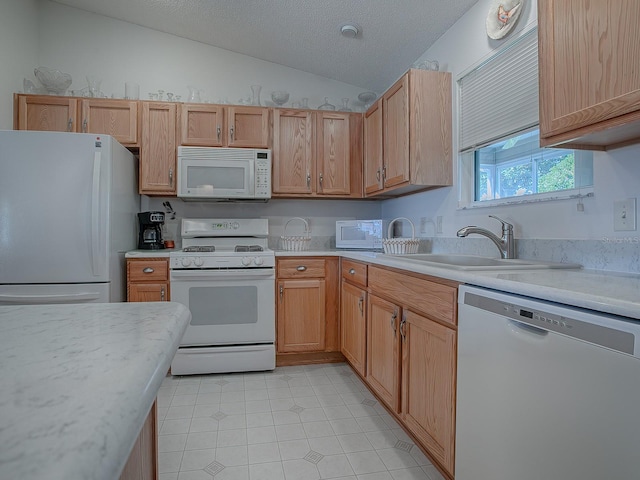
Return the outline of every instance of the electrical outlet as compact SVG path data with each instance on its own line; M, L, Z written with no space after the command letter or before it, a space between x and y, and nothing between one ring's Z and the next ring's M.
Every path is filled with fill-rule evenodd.
M437 216L436 219L436 233L438 234L442 234L443 232L442 225L442 221L443 217L441 216Z
M614 201L614 231L636 231L636 198L629 198L627 199Z

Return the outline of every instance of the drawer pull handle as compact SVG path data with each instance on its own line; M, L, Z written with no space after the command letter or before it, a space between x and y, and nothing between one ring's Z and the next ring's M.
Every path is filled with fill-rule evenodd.
M400 331L403 342L406 342L406 324L407 318L406 320L406 315L403 315L402 319L400 323Z
M161 287L161 301L165 301L165 288L163 287Z
M355 269L351 268L348 273L352 275L355 275L356 272Z
M298 272L303 272L307 270L307 267L303 265L301 265L296 268Z
M394 338L396 335L397 329L396 320L398 315L398 311L396 310L391 317L390 325L394 332Z
M154 271L154 269L150 267L147 267L142 270L142 272L147 274L155 272Z
M364 313L363 310L364 298L362 295L359 299L358 303L358 307L361 315L365 314Z

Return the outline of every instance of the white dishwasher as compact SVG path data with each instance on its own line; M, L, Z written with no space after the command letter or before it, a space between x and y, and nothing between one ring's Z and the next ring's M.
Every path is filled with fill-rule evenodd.
M461 286L459 292L459 309L455 479L463 480L632 480L640 477L640 322L582 309L470 286Z

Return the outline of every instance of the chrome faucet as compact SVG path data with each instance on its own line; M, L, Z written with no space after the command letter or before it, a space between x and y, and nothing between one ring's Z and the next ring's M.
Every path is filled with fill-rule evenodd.
M457 233L457 237L465 237L470 234L477 234L482 235L490 239L498 248L503 259L511 259L516 258L515 240L513 234L513 225L493 215L489 215L489 217L494 218L501 222L502 226L502 238L500 238L489 230L475 226L469 226L461 228Z

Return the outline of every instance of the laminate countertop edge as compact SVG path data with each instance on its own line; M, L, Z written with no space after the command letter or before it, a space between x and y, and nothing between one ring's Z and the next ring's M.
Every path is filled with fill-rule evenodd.
M1 306L0 312L0 385L0 478L27 480L61 478L113 480L119 477L166 374L191 317L189 310L179 303L167 302L127 303L61 305Z

